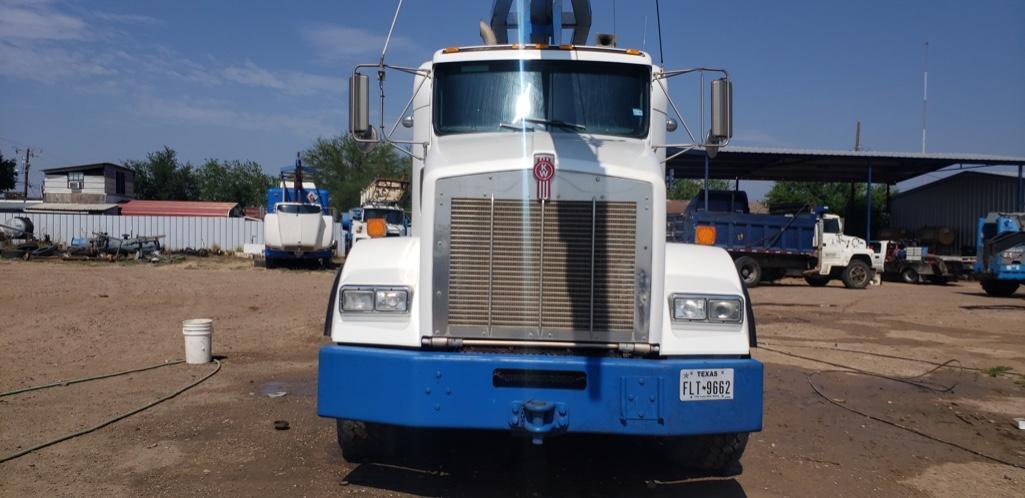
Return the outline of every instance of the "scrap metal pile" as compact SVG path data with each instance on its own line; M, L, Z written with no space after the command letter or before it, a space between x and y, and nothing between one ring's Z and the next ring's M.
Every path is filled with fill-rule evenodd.
M105 232L94 232L92 238L75 237L68 246L52 242L47 234L38 239L33 222L28 217L16 217L0 224L0 255L4 258L16 258L28 260L35 258L58 257L65 259L83 260L88 259L105 259L110 260L133 259L157 262L162 261L160 238L165 236L141 236L124 234L120 237L113 237Z

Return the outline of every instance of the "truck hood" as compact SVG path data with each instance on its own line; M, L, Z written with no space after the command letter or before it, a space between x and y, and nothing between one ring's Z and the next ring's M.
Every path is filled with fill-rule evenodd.
M556 169L612 176L629 176L629 170L637 171L640 166L650 166L656 163L656 157L644 140L604 136L598 137L586 134L535 132L496 132L496 133L456 135L441 137L436 141L427 157L427 166L449 169L444 176L495 171L532 168L535 153L551 153L556 155Z

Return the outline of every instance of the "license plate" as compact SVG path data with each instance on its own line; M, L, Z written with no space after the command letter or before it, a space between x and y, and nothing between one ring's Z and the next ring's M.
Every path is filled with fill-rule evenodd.
M734 388L734 369L685 369L680 371L680 401L728 400L733 399Z

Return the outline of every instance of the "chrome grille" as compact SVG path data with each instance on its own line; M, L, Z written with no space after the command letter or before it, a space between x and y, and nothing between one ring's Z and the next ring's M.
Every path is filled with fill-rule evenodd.
M485 198L451 198L449 233L447 333L451 335L476 337L493 335L544 338L576 336L600 340L602 334L631 333L635 330L637 207L635 202L579 201L545 201L547 202Z

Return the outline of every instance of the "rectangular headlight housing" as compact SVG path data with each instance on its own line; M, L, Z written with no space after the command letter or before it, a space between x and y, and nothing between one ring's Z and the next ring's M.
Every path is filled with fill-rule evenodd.
M403 289L380 289L375 291L375 311L384 312L403 312L407 311L408 299L408 292Z
M743 304L740 299L730 298L723 299L717 298L711 298L707 300L708 306L708 320L713 322L740 323L743 317Z
M394 313L404 313L408 312L410 292L407 288L362 286L360 287L341 288L338 303L340 312L371 312Z
M670 298L672 320L680 322L703 323L725 323L738 324L743 321L745 305L743 299L739 296L707 295L689 295L673 294Z
M704 321L707 317L706 299L698 297L673 297L673 320Z

